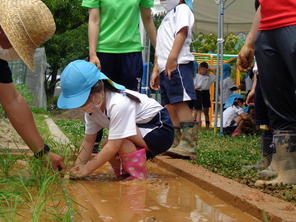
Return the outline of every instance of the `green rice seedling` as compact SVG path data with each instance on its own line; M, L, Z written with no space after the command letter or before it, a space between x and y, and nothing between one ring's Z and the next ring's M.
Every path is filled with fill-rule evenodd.
M1 149L0 154L0 170L4 176L9 176L9 171L12 169L18 158L14 155L12 155L9 151L9 149Z
M46 205L48 200L46 195L49 189L53 184L55 180L56 175L51 175L43 180L40 185L39 190L37 194L35 205L33 205L32 214L32 221L35 222L39 222L41 217L44 212L46 212Z

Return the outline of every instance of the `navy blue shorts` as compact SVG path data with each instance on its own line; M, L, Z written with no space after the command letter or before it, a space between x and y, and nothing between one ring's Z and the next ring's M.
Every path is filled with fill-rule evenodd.
M151 159L155 157L157 155L166 151L170 148L173 143L174 139L174 129L168 112L166 108L165 108L156 114L154 118L147 123L142 124L138 124L136 125L140 128L146 128L153 129L152 131L145 135L143 139L146 143L148 147L148 149L146 153L147 159Z
M12 83L12 74L7 62L8 61L2 60L0 58L0 83Z
M100 70L112 80L119 84L124 85L128 89L138 91L140 87L140 84L143 71L143 67L142 54L141 52L134 52L130 53L117 53L119 54L111 53L97 53L97 55L100 60L102 69Z
M160 83L161 101L162 105L178 103L179 102L195 100L196 98L194 87L193 78L194 67L193 62L191 62L187 64L179 64L177 68L177 69L172 72L171 79L169 80L167 75L163 72L160 75Z

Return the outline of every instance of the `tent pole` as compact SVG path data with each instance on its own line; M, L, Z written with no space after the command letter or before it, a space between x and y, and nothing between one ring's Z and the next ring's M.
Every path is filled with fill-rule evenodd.
M220 134L223 134L223 62L224 58L223 54L224 54L223 50L224 44L224 16L225 0L216 0L216 3L219 4L218 15L218 28L217 49L217 75L218 73L216 80L216 92L215 98L216 96L215 111L215 127L217 127L218 115L218 94L220 93L220 122Z

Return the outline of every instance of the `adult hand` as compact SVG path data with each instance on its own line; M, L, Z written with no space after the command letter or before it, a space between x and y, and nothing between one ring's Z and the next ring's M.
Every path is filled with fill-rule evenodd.
M247 45L244 45L240 51L239 55L238 56L237 63L239 70L245 72L252 68L254 65L254 48Z
M169 79L171 79L171 74L175 69L176 71L177 65L177 59L173 58L169 56L167 60L165 72L167 74Z
M87 169L86 165L79 165L81 164L74 166L70 171L70 177L73 178L80 178L88 176L91 172Z
M53 170L57 171L58 170L60 171L64 169L65 168L64 161L63 163L64 159L64 158L59 155L52 152L47 153L49 154L44 155L45 160L50 163L53 169Z
M96 55L94 56L90 56L89 61L90 62L94 64L98 67L99 70L101 70L101 64L99 59Z
M254 103L253 99L254 101L255 90L251 90L248 95L246 100L246 104L249 105L253 104Z
M159 72L157 70L153 70L153 71L150 78L150 87L154 90L158 90L160 87Z

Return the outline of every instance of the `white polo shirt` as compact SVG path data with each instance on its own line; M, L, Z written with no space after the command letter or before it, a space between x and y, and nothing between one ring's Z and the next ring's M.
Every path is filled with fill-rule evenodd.
M200 90L198 91L205 90L209 90L216 77L214 75L204 74L206 75L196 74L196 76L194 78L194 84L195 90Z
M226 127L230 126L230 125L232 121L233 120L239 115L243 113L243 109L241 107L237 107L234 105L233 105L229 107L223 112L223 127Z
M137 103L129 98L123 93L118 93L107 91L105 95L106 97L106 109L105 113L98 111L95 112L90 115L89 113L85 113L85 134L96 134L100 129L105 128L109 128L109 134L108 139L120 139L136 135L137 131L136 123L146 123L150 121L163 107L159 103L153 99L143 94L133 91L129 90L125 90L125 92L128 92L133 95L140 99L141 103ZM140 129L141 133L143 137L153 129Z
M161 23L160 27L158 28L157 35L156 52L158 61L159 71L160 72L164 71L169 53L172 49L173 43L175 39L176 34L184 27L188 27L188 34L186 39L181 50L177 60L178 64L186 64L190 62L190 61L194 61L194 57L190 51L190 46L192 39L192 29L194 22L194 16L190 8L185 4L179 4L176 8L169 11L164 18Z

